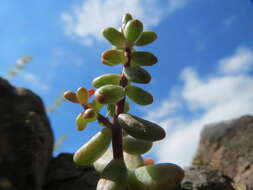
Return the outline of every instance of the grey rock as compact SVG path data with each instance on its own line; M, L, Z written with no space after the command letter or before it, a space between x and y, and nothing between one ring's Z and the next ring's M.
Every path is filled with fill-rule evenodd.
M44 190L81 190L79 189L88 190L95 190L99 178L99 174L95 171L93 167L81 166L76 165L73 161L73 154L63 153L57 157L52 160L49 168L46 183Z
M180 190L234 190L234 189L231 184L231 180L228 178L222 175L222 174L219 170L198 166L192 166L192 167L185 169L185 177L183 181L182 182L181 187L177 189Z
M202 133L201 139L196 157L193 162L195 165L199 165L211 168L217 169L225 175L233 180L233 184L236 189L245 190L253 190L253 116L243 116L241 118L209 125L206 126Z
M30 91L23 88L16 88L12 86L4 79L0 78L0 190L41 190L48 165L51 159L51 155L53 150L53 135L49 121L46 115L42 100L36 95Z

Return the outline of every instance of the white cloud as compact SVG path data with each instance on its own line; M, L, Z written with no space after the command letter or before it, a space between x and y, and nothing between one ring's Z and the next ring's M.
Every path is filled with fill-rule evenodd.
M74 7L71 13L63 13L62 18L65 23L65 27L66 33L83 38L82 41L85 43L91 44L92 40L97 39L101 39L101 30L109 26L119 27L122 15L127 12L129 12L137 18L141 19L147 27L157 25L160 21L162 17L162 11L159 9L155 0L127 0L129 1L121 0L87 0L82 3Z
M175 105L182 105L174 109L173 116L169 110L164 108L163 113L159 113L160 108L158 108L147 114L146 118L158 121L167 131L167 136L165 140L157 143L154 153L156 154L160 162L173 162L183 166L189 166L197 148L201 130L204 125L215 122L239 117L246 114L253 114L253 76L245 72L238 73L230 72L220 73L220 69L221 63L225 63L228 68L232 65L239 65L242 61L238 58L245 54L250 55L253 51L253 50L243 47L239 47L235 54L227 58L218 61L218 68L216 73L213 73L207 77L200 77L195 69L189 68L184 69L181 76L181 80L183 81L183 85L177 90L178 98L169 98L163 101L165 104L158 107L165 107L170 104ZM249 62L249 58L243 58L244 62ZM243 69L240 67L243 71L250 71L251 68ZM179 114L187 111L187 116ZM154 112L159 112L158 116L156 118ZM159 117L163 114L163 118Z
M184 7L193 0L169 0L168 3L169 3L168 10L169 13L172 13L178 10L183 8Z
M248 72L251 68L253 64L253 51L250 49L244 47L240 47L235 51L237 52L233 55L229 57L227 57L219 61L219 68L220 72L225 73L237 73Z
M70 12L65 12L60 16L64 22L66 35L67 34L73 37L77 37L82 43L89 46L93 44L94 40L101 40L101 30L109 26L118 27L120 26L121 18L124 13L128 12L132 14L135 18L142 20L145 25L145 28L158 25L165 16L166 14L174 12L184 7L193 0L167 0L168 5L164 5L166 1L158 0L96 0L86 0L78 4L76 4Z

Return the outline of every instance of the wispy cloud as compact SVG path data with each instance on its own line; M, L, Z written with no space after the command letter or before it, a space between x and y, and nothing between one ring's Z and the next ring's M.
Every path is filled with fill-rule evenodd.
M65 29L65 33L73 37L77 37L86 45L92 45L94 40L101 40L101 30L109 26L118 27L120 26L121 17L124 13L129 12L135 16L136 18L140 19L145 23L145 27L149 27L158 25L165 16L166 14L171 13L186 6L191 0L168 0L168 4L164 6L165 1L159 0L127 0L129 1L121 0L86 0L81 3L77 4L76 3L70 12L65 12L60 16L64 22Z
M183 8L191 2L193 1L191 0L168 0L168 12L171 13L172 13Z
M204 77L200 77L197 71L192 68L185 68L181 74L181 78L183 85L177 88L176 93L179 96L175 99L170 97L154 111L148 113L146 118L154 120L161 124L167 130L167 139L158 143L154 151L160 161L173 162L183 166L191 165L190 164L197 148L202 127L206 124L234 118L247 114L253 114L253 76L246 72L252 70L252 67L245 67L244 64L253 64L253 57L249 56L253 54L253 50L243 47L239 47L234 54L218 61L217 66L217 72ZM238 71L244 71L240 73L235 73L233 68L235 64ZM182 105L174 107L173 111L169 111L171 106L167 105ZM186 116L181 113L187 112ZM169 109L160 109L165 107ZM161 114L158 110L163 111ZM157 118L155 113L158 112ZM220 72L221 70L227 72ZM160 117L162 114L163 118Z
M34 74L26 72L24 74L23 72L20 76L24 81L29 83L29 87L28 85L29 89L30 87L36 89L40 91L47 92L49 90L49 86L40 79Z

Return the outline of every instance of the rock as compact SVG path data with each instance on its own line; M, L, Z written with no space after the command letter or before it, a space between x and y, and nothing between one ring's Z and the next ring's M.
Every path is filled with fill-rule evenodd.
M57 157L52 160L48 171L46 182L44 189L45 190L78 190L82 189L89 190L94 190L96 189L96 185L99 179L99 174L95 171L93 167L82 166L76 165L73 161L73 154L62 153Z
M238 119L227 121L215 124L207 125L203 131L201 137L201 139L197 155L193 163L196 165L201 165L206 167L213 168L220 170L224 175L232 179L234 183L234 188L242 190L253 190L253 116L244 116Z
M212 169L200 166L192 166L192 167L185 169L185 177L182 183L180 188L176 189L179 190L234 190L234 189L231 184L231 180L227 177L223 176L221 172L215 169Z
M30 91L22 88L16 88L12 86L4 79L0 78L0 172L0 190L41 190L43 183L46 170L50 161L53 148L53 135L49 121L46 115L42 100L36 95Z

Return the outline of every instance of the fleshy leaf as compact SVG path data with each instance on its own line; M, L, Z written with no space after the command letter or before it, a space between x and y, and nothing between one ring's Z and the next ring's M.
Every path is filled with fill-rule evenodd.
M105 29L104 28L103 33L102 31L104 37L113 45L120 48L124 48L126 45L126 41L124 36L123 33L120 32L116 29L112 27L109 27Z
M133 137L147 141L157 141L163 139L165 136L165 132L163 128L158 125L154 123L140 118L136 116L134 116L130 114L123 114L125 113L118 115L118 122L121 127L130 135Z
M132 19L134 20L129 21L126 25L124 29L124 35L127 41L131 43L135 43L135 41L136 41L141 37L143 30L143 26L142 22L136 19Z
M125 90L121 86L113 85L105 85L96 90L95 94L95 98L97 99L99 103L104 104L112 104L116 103L122 99L125 95Z
M115 74L111 73L109 74L105 74L98 77L93 80L92 85L96 88L98 88L105 85L111 84L115 85L119 85L120 81L120 76L119 74Z
M132 82L138 83L145 84L149 83L151 80L151 74L150 76L149 72L142 68L138 66L134 67L125 67L123 71L128 80L130 80Z
M157 39L157 36L155 32L148 30L149 31L144 31L141 36L136 42L135 45L138 46L142 46L147 45L151 43Z
M113 66L120 64L123 64L127 62L127 57L125 56L123 51L115 49L111 49L113 50L108 50L102 53L102 63L106 65Z
M184 177L184 171L178 166L174 164L168 163L163 163L161 164L151 165L145 166L138 168L130 174L128 180L130 188L130 189L147 190L173 190L178 186L179 186Z
M157 57L152 54L153 53L142 51L136 51L132 53L132 60L131 64L141 66L151 66L157 63Z
M105 153L109 146L111 141L112 136L111 133L111 129L107 128L103 128L101 131L94 136L85 144L76 151L74 155L73 159L76 164L85 166L91 165Z
M146 141L134 138L127 136L123 138L123 150L128 153L131 154L136 155L140 155L145 153L149 151L151 148L153 144L152 142L148 141Z
M126 88L126 94L131 100L140 105L148 105L153 103L153 96L148 92L139 87L132 85L128 85Z

